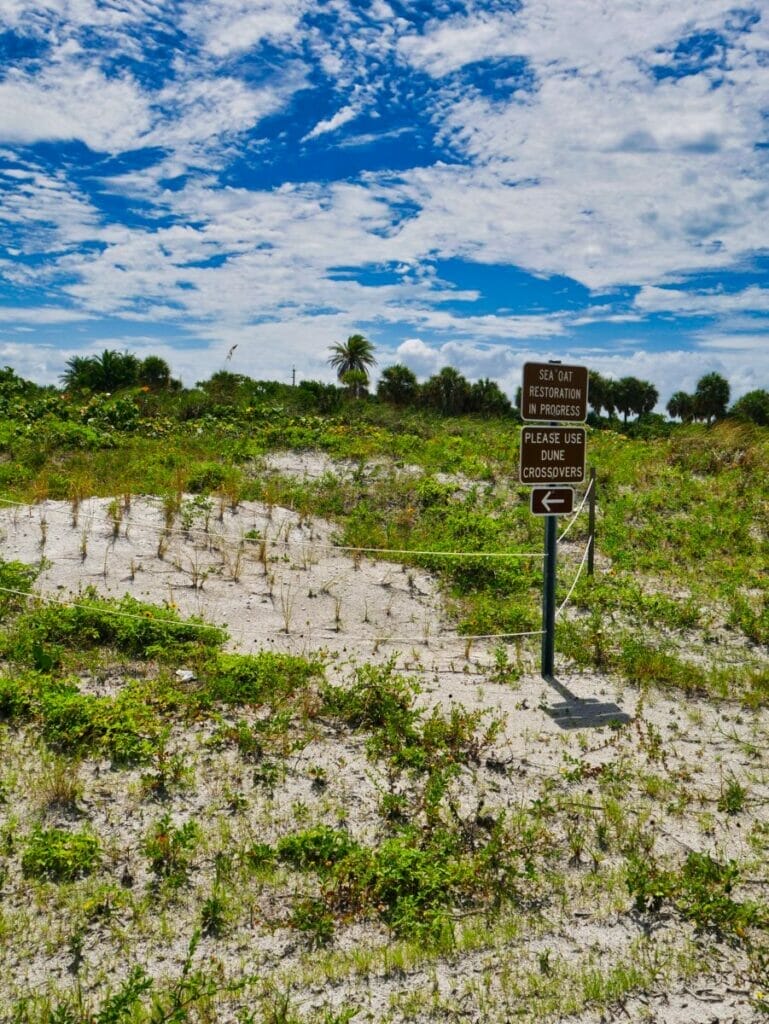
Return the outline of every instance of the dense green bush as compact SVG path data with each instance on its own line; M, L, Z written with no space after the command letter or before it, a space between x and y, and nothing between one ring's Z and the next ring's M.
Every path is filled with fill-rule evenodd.
M309 661L300 657L263 652L253 655L237 655L221 654L208 665L205 687L199 697L230 704L254 704L275 703L296 693L322 677L322 667L318 661Z
M194 618L183 620L173 608L141 602L127 594L121 599L100 598L91 586L75 604L68 605L55 603L45 604L18 617L3 644L9 657L32 660L35 645L80 649L93 646L111 645L131 656L161 658L180 658L195 650L218 649L227 637L225 631Z
M7 562L0 559L0 621L4 620L8 614L26 608L29 602L25 596L31 593L32 586L39 573L39 568L16 561Z
M323 825L319 825L305 831L284 837L277 843L276 850L278 859L300 870L312 869L321 874L328 874L338 862L342 860L359 847L346 832Z
M736 901L731 895L739 876L738 866L732 861L721 863L705 853L690 850L680 870L662 868L652 859L631 858L627 872L627 885L638 911L656 913L667 903L671 904L687 919L692 921L699 930L710 930L724 934L743 935L749 927L766 927L769 921L765 910L751 901Z
M150 759L162 729L156 714L148 703L127 690L114 697L99 697L81 693L74 687L54 684L41 690L37 703L43 738L52 749L73 754L87 754L107 756L116 764L142 763Z
M28 838L21 859L22 871L25 877L43 879L60 882L72 881L95 870L99 863L101 855L99 839L87 831L73 832L58 828L46 829L38 828Z

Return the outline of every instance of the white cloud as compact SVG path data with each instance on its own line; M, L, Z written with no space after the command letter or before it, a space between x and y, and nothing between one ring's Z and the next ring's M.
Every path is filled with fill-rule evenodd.
M302 14L312 7L307 0L207 0L207 3L193 2L184 4L180 23L185 31L198 37L207 51L216 58L224 58L248 50L264 40L283 41L292 38L297 31Z
M615 85L587 79L546 79L530 102L500 106L475 97L458 101L445 119L446 130L483 169L465 173L438 168L406 174L407 185L424 209L411 231L431 230L437 218L478 259L489 262L517 263L541 272L567 274L595 289L629 282L650 283L685 270L724 267L762 247L762 225L769 214L769 172L752 145L762 134L758 100L725 88L714 93L700 75L651 88L638 81ZM639 149L632 140L640 131L655 140L656 149ZM756 69L759 78L767 79L767 70Z
M193 49L178 51L173 67L158 66L157 84L141 84L128 71L116 75L106 67L114 53L135 58L138 66L148 61L141 44L141 33L163 26L174 12L148 2L132 4L130 12L84 0L67 5L51 3L26 25L18 24L15 30L38 35L51 45L44 63L28 63L26 71L11 66L0 86L0 141L25 144L43 141L80 140L97 152L115 153L151 147L175 151L179 174L191 166L218 165L227 155L220 141L230 139L283 108L297 90L305 86L305 71L300 61L288 61L257 86L222 71L221 60ZM195 4L194 8L201 32L215 28L209 5ZM266 5L243 4L239 10L265 16ZM101 34L99 45L83 41L82 30ZM284 17L276 3L271 8L278 22ZM215 141L220 149L215 157L211 147ZM238 39L238 25L233 21L233 30Z
M10 187L1 189L0 218L6 246L12 246L15 253L22 256L46 255L47 263L31 265L17 259L4 261L2 265L3 275L12 282L34 286L59 275L55 260L61 255L78 247L81 243L94 240L100 233L100 217L90 201L68 182L64 173L49 174L29 164L15 169ZM0 181L0 188L7 183Z
M716 350L722 353L756 352L763 354L769 351L769 327L765 332L752 334L748 333L732 332L701 334L698 340L699 348Z
M757 388L766 388L769 380L769 347L765 336L762 347L758 342L753 349L742 349L734 335L718 337L714 335L711 339L704 337L699 342L700 350L676 350L668 349L649 351L642 339L621 353L614 354L603 350L573 350L576 362L581 362L614 379L630 375L651 381L657 388L661 397L656 411L664 411L665 404L674 392L680 390L693 394L700 377L711 372L721 373L730 383L732 402L748 391ZM704 344L709 340L716 342L712 346Z
M435 235L438 220L472 257L487 262L518 263L540 272L568 274L596 289L629 282L654 282L680 271L724 267L763 246L761 226L769 215L769 171L754 144L766 135L762 118L769 73L761 54L767 43L767 28L759 24L747 34L734 28L732 8L720 0L707 0L696 7L657 0L610 5L592 0L528 0L518 12L450 19L400 41L399 52L414 65L439 77L476 60L504 55L526 58L535 80L534 90L508 99L483 99L476 91L456 86L434 110L438 130L476 164L468 182L461 171L439 167L406 175L407 184L424 208L411 231ZM726 70L703 67L698 74L655 80L649 69L651 64L670 63L677 42L704 29L722 32L729 45Z
M76 35L82 28L97 29L103 33L120 33L126 42L124 30L138 26L144 22L174 17L173 4L165 0L133 0L129 3L103 3L98 0L38 0L32 5L26 0L0 0L0 19L7 28L23 35L41 37L53 34L60 40Z
M655 64L662 63L664 53L674 48L678 41L699 31L723 28L734 8L722 0L699 0L696 10L684 3L671 4L666 0L623 0L621 5L605 0L524 0L518 12L482 13L434 21L423 34L411 33L400 40L398 50L411 64L439 78L470 63L500 56L523 57L531 61L537 72L547 74L572 70L603 75L610 73L625 61L643 56Z
M345 106L330 118L318 122L312 130L303 137L303 142L334 131L345 124L353 120L358 116L359 112L358 108L351 106Z
M398 41L398 49L401 55L413 65L437 77L443 76L473 62L494 57L520 55L523 49L516 30L520 23L513 14L505 14L497 17L485 16L469 18L457 18L449 22L437 25L423 35L407 34Z
M634 306L645 313L663 313L693 315L720 315L737 312L769 312L769 288L751 286L738 292L725 292L721 290L699 291L689 291L651 286L644 286L634 299Z
M303 357L314 373L325 372L322 358L293 335L302 331L326 345L363 322L402 326L426 366L457 359L470 371L513 378L506 352L533 337L559 345L572 328L598 320L626 323L653 312L724 317L768 310L767 289L698 293L671 286L695 270L729 268L764 247L769 208L769 168L754 144L765 137L767 20L741 33L725 0L672 5L665 0L525 0L518 11L476 12L483 4L466 4L469 14L440 20L441 6L421 35L382 0L368 6L332 0L323 9L336 28L319 29L310 0L218 0L184 3L101 4L93 0L47 0L35 5L0 0L7 24L53 43L47 60L7 74L0 86L0 138L15 143L78 138L95 150L113 153L153 145L165 151L155 165L98 181L101 189L142 201L146 219L157 218L158 228L125 226L60 172L27 165L11 168L0 182L8 188L0 212L12 249L23 255L48 254L43 268L10 258L0 268L12 282L41 286L54 281L89 314L116 314L135 321L183 322L204 339L236 339L271 373L275 337L286 342L278 357ZM346 105L311 129L306 140L335 132L335 145L361 145L373 139L339 132L362 111L377 112L372 98L415 89L414 80L395 81L404 67L417 68L434 78L423 102L437 133L459 156L457 162L364 174L358 181L288 185L262 191L220 185L217 175L255 124L286 107L319 69L331 76ZM566 274L595 289L644 284L630 312L612 308L532 316L475 313L476 293L453 291L421 270L441 258L520 266L540 275ZM142 57L142 33L172 21L180 13L188 44L155 76L117 76L105 70L111 51ZM474 61L521 56L532 72L532 90L509 97L484 97L454 74ZM705 28L722 33L727 44L721 68L703 65L696 74L657 80L649 69L674 66L676 43ZM256 84L243 70L264 41L280 48L281 60ZM733 371L750 331L723 333L724 353L714 341L701 341ZM341 278L336 268L349 266L390 272L382 286ZM164 188L163 181L190 172L188 184L179 191ZM611 355L625 366L641 357L632 349ZM96 27L104 50L90 45L84 29ZM410 123L381 133L391 137L413 130Z
M0 306L0 322L29 324L46 325L50 324L83 322L92 319L90 315L74 310L65 309L57 307L40 307L34 308L22 307Z
M174 152L170 160L164 162L163 172L184 173L190 165L204 168L221 165L231 155L224 144L238 134L248 131L263 119L283 109L295 92L305 85L304 75L298 66L293 66L261 88L251 88L239 79L228 76L200 76L194 65L185 69L179 78L159 91L154 100L163 110L163 115L157 118L154 128L144 139L144 144L157 146Z
M78 139L93 149L113 153L139 146L151 123L149 104L136 84L129 75L108 80L98 67L74 61L52 66L36 77L12 72L0 85L0 140L18 143Z
M471 342L452 342L441 345L429 344L417 337L407 339L396 348L393 361L403 362L421 378L431 376L447 365L453 365L470 380L488 376L496 380L512 398L522 380L522 367L525 362L558 359L568 364L585 365L612 379L633 376L649 381L657 387L660 397L657 411L663 412L670 395L677 390L693 392L699 379L708 372L720 372L731 382L732 401L751 389L767 386L769 378L769 346L764 336L762 346L758 337L751 339L751 364L746 366L745 353L733 336L713 336L700 343L710 351L698 352L667 349L650 352L642 341L630 342L622 352L612 352L594 348L586 349L572 343L556 348L547 345L512 347L504 345L479 346Z

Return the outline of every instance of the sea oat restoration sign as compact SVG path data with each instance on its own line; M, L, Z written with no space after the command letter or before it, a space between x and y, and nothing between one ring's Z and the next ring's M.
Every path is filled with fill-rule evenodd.
M584 422L587 416L588 380L588 367L563 365L556 363L537 363L529 362L524 364L520 414L524 421L539 421Z

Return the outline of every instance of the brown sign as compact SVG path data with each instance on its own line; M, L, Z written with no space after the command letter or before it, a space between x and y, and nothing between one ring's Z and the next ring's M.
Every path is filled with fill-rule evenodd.
M574 484L583 482L585 478L586 430L581 427L539 426L523 426L521 434L520 465L519 479L521 483L531 485L554 484Z
M566 365L555 363L528 363L523 365L523 378L520 413L523 420L583 422L587 417L588 367Z
M549 515L570 514L573 510L574 490L569 487L536 487L531 492L531 512L535 515Z

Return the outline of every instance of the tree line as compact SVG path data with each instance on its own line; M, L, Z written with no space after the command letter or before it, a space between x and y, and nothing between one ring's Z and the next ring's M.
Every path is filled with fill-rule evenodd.
M486 416L517 416L519 395L514 406L495 381L486 378L471 382L455 368L448 365L422 383L409 368L399 363L383 368L374 393L378 400L394 406L429 409L448 416L467 414ZM137 386L154 392L182 390L181 382L173 378L167 362L154 354L142 359L131 353L106 350L99 355L70 357L60 378L65 389L74 392L110 393ZM671 419L711 423L728 415L769 426L769 392L762 389L751 391L729 407L730 385L722 375L712 372L701 377L692 394L676 390L665 406ZM359 333L329 347L328 363L336 371L341 390L317 381L303 381L300 387L320 408L330 412L344 394L356 400L370 396L371 371L377 364L374 345ZM652 383L630 375L614 381L592 370L589 375L589 405L596 418L605 413L609 419L650 416L659 401L659 392ZM218 395L222 401L237 385L250 379L222 370L200 385L207 394Z
M99 355L71 357L65 365L65 370L60 379L66 389L73 391L112 392L131 387L143 386L153 390L179 390L182 383L171 378L171 371L166 361L160 357L151 355L142 360L132 353L106 350Z
M480 415L505 415L513 412L511 402L495 382L487 378L472 383L453 367L447 366L420 385L414 373L402 363L384 368L377 384L376 398L397 406L412 406L433 409L445 415L472 413ZM355 334L348 337L347 341L330 347L329 363L337 372L338 380L357 398L368 391L371 370L376 364L373 344L361 334Z
M728 413L750 419L756 418L751 413L756 402L755 398L745 396L729 411L730 385L721 374L711 372L700 378L692 395L680 390L673 394L667 403L666 409L671 419L679 419L685 422L701 421L709 423L725 417ZM631 376L615 380L602 377L597 371L591 371L589 377L589 405L598 416L604 409L610 418L620 412L626 422L629 415L641 416L653 412L659 399L658 389L650 383ZM761 405L760 396L764 395L769 401L769 394L765 392L752 392L751 396L759 396L757 406Z
M471 384L453 367L446 367L420 385L414 373L401 363L383 369L375 394L380 399L396 405L432 408L449 415L471 412L483 415L503 415L513 411L512 405L494 381L486 379ZM728 380L713 371L700 378L692 395L678 390L665 405L670 418L685 422L702 421L710 423L729 415L769 426L769 392L761 389L749 392L729 409L730 388ZM659 400L659 390L650 382L631 375L615 380L602 376L598 371L590 371L588 398L593 413L600 418L604 410L610 420L620 413L626 424L629 416L641 417L651 415ZM372 343L362 335L356 334L330 348L329 364L337 371L338 379L358 397L368 388L370 369L377 364ZM514 406L520 409L520 388Z

